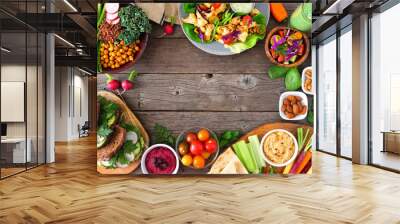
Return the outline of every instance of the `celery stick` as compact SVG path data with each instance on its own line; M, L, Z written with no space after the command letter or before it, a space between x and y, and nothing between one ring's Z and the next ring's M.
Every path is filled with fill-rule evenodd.
M246 144L245 141L241 140L242 141L237 142L237 148L241 155L242 155L243 161L246 167L249 172L253 173L257 172L257 165L255 161L254 161L252 157L249 149L248 149Z
M250 142L251 148L255 154L256 156L256 160L258 164L259 167L261 168L266 166L266 164L263 158L262 152L260 147L260 143L259 139L257 135L253 135L248 138L249 142Z
M244 162L244 160L240 150L239 149L237 144L235 144L231 146L233 147L233 148L236 154L236 155L242 163L242 164L246 166Z
M252 148L251 144L249 143L246 144L246 145L249 152L256 167L256 171L255 169L254 173L260 173L261 167L259 164L258 159L257 160L258 155L257 152L255 152Z

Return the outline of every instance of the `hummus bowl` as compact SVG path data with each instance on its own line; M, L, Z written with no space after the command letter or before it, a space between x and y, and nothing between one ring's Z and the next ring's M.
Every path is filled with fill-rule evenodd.
M165 174L177 174L179 167L179 161L178 156L174 149L168 145L162 144L155 144L148 148L144 153L141 160L141 169L143 174L156 174L154 175L160 174L164 175Z
M260 151L261 151L264 159L267 163L275 167L282 167L286 166L292 162L296 157L298 153L298 144L296 139L293 134L286 130L282 129L275 129L270 131L264 135L261 141L260 147Z

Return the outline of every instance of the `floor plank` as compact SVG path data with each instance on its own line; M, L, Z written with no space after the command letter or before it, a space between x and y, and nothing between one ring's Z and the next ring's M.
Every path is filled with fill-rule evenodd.
M341 159L318 152L313 159L313 176L298 175L286 178L280 177L231 177L225 178L191 177L152 178L125 176L100 176L95 172L96 157L95 138L91 137L67 144L57 144L56 163L40 167L0 181L0 223L177 223L325 223L400 223L400 199L400 175L368 166L352 165L350 161Z

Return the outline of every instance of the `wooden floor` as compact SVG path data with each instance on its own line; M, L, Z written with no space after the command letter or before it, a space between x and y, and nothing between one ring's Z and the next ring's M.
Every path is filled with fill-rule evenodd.
M353 165L348 161L317 152L313 164L314 172L312 176L299 175L287 178L283 177L238 177L220 178L198 177L166 178L152 178L125 176L111 177L99 177L95 171L96 157L95 138L86 139L68 144L57 144L56 164L43 166L0 181L0 223L175 223L326 223L400 223L400 175L375 168L366 166Z

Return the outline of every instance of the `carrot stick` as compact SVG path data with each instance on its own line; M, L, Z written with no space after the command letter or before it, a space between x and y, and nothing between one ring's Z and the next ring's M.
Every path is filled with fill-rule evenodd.
M270 10L272 15L276 21L280 23L288 17L288 14L283 4L281 3L270 3Z
M285 168L283 172L283 174L289 174L290 171L294 163L293 161L292 163L288 164Z
M310 160L306 165L304 168L300 173L303 174L307 173L307 171L311 168L312 164L312 160Z
M305 154L304 158L296 169L296 172L295 173L297 174L301 172L305 167L310 160L311 160L312 156L312 152L311 150L307 150L309 151L305 152Z

